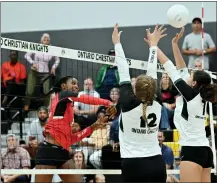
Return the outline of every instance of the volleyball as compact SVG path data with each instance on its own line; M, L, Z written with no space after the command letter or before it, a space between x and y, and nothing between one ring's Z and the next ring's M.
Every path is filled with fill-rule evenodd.
M171 26L176 28L180 28L184 26L188 23L189 14L189 10L184 6L179 4L177 4L172 6L168 9L167 14L167 16L168 22Z

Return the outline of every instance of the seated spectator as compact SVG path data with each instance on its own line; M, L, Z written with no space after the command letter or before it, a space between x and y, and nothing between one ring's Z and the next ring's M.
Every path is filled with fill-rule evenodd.
M110 127L108 124L106 127L99 129L93 132L89 139L88 143L93 144L94 146L94 151L92 155L91 153L89 160L92 165L97 169L99 169L101 166L101 161L102 147L109 143L109 135ZM106 116L104 112L104 116L102 114L101 117L102 117ZM99 117L99 112L98 114L98 119Z
M26 144L27 145L25 140L20 140L19 142L19 146L24 148L25 146L26 148Z
M78 102L75 102L74 105L74 110L76 115L75 117L75 121L78 122L81 128L82 129L83 129L93 124L97 119L96 113L98 109L98 106L91 105ZM78 96L85 94L88 95L95 97L100 97L99 93L94 90L93 80L90 78L88 78L84 80L84 91L79 92Z
M202 63L201 59L196 59L194 64L194 68L192 69L202 70Z
M16 96L24 96L25 94L25 87L24 83L27 77L26 70L25 66L19 61L18 60L18 51L11 50L10 53L10 60L3 63L2 66L1 71L1 75L3 82L3 90L5 91L4 94L3 100L1 104L2 107L6 106L9 102L9 99Z
M18 142L16 136L13 134L8 134L6 138L7 142L7 149L2 149L1 152L1 169L29 169L30 167L30 158L29 154L26 150L21 147L18 146ZM5 175L1 174L1 179L5 182L28 182L29 178L28 175Z
M36 153L38 149L38 141L36 137L31 137L30 135L29 140L29 144L22 148L25 148L28 152L30 156L31 160L31 168L34 168L35 167L35 163Z
M119 75L118 70L116 66L106 65L102 65L99 69L99 70L97 74L96 84L95 86L96 90L100 95L101 98L107 99L109 100L110 98L109 93L110 95L110 90L115 87L118 87L119 85ZM108 54L108 55L115 56L115 52L114 50L110 50Z
M36 139L39 143L40 142L44 141L44 137L42 133L43 133L44 129L45 126L48 118L49 117L48 110L46 107L42 106L40 108L39 106L38 113L38 119L32 122L29 129L28 134L29 137L36 137Z
M120 93L118 88L113 88L110 92L110 97L113 104L114 105L116 106L117 110L116 118L113 119L110 130L110 136L109 134L110 140L110 144L115 146L119 144L119 119L120 111L121 113L120 107L118 103Z
M32 98L35 90L35 86L37 85L37 80L43 81L46 78L51 74L55 75L55 71L58 66L60 61L59 57L53 56L48 55L43 53L29 53L31 52L25 54L25 56L26 60L31 64L31 68L28 74L25 103L24 109L27 113L29 111L29 107L31 103L31 96ZM48 79L43 83L43 93L46 94L50 91L51 85L51 81L52 80ZM50 41L51 39L49 35L45 33L41 38L41 43L46 45L50 45ZM44 101L44 104L47 108L48 106L50 101L49 100L50 97L48 95ZM50 71L48 65L49 63L54 57L55 61L55 62L51 69ZM41 81L40 85L42 83Z
M171 148L163 144L164 140L165 140L164 133L161 131L159 131L158 134L158 138L159 144L161 148L163 158L165 162L167 170L168 169L173 169L174 157L174 156L173 152Z
M176 97L178 94L178 92L172 83L168 75L169 74L163 73L162 76L160 83L160 90L158 95L162 104L162 112L160 125L160 129L175 129L175 126L173 121L174 111L174 110L176 106L176 102L175 104Z
M83 152L81 151L77 151L73 154L72 159L73 159L77 169L85 169L86 165L85 167L85 157Z
M180 157L176 157L178 158L175 158L174 169L176 170L180 170ZM180 174L176 174L174 175L179 181L180 179Z
M105 180L105 176L102 174L96 174L94 177L93 183L105 183L106 181Z
M166 182L169 183L179 183L179 178L178 180L175 176L171 175L168 175L167 178Z

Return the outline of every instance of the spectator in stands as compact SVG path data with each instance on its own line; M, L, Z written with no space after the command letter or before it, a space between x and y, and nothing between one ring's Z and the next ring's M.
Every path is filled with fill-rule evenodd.
M85 169L86 165L85 167L85 157L83 152L81 151L76 151L73 155L73 157L72 157L75 163L77 169Z
M179 183L179 178L178 180L175 176L171 175L168 175L167 178L166 182L169 183Z
M119 117L121 110L120 112L120 108L118 102L120 93L118 88L113 88L110 92L110 97L113 104L114 105L116 106L117 110L116 118L114 119L113 119L110 130L110 136L109 134L110 140L110 144L113 146L117 146L119 143Z
M89 183L105 183L106 181L105 176L102 174L97 174L92 177L94 178L90 180Z
M29 154L26 150L21 147L18 146L18 142L16 136L13 134L8 134L6 138L7 142L7 149L2 149L1 152L1 169L29 169L30 167L30 158ZM29 179L27 175L2 175L1 173L1 178L2 178L4 182L27 182Z
M167 169L172 169L173 167L174 160L174 156L173 152L171 148L163 144L164 140L165 140L164 133L161 131L159 131L158 134L158 138L159 144L161 148L162 152L162 155L164 159L166 166Z
M160 129L174 129L175 127L174 123L173 122L174 110L176 106L176 97L178 94L178 92L172 83L167 73L163 73L162 76L160 83L160 89L158 95L162 104L162 112L160 125Z
M75 121L79 123L81 128L82 129L83 129L91 125L97 120L96 111L98 110L98 106L90 105L78 102L75 102L74 106L75 114L76 114ZM79 92L78 96L85 94L88 95L95 97L100 97L99 93L94 90L93 80L90 77L84 80L84 91Z
M201 59L196 59L194 65L194 69L201 70L202 70L202 63Z
M99 129L93 132L91 136L90 137L88 142L93 145L94 145L94 151L90 156L89 160L92 165L97 169L101 168L101 161L102 147L109 143L109 135L110 127L108 124L106 127ZM103 118L105 115L105 111L103 115L102 112L103 114L103 110L99 112L98 113L98 119Z
M25 87L24 83L27 77L26 70L25 66L19 61L18 60L18 51L11 50L10 53L10 60L3 63L2 66L1 71L1 75L3 83L3 90L5 90L5 95L1 104L2 107L6 106L8 104L10 96L24 96L25 92Z
M44 81L50 74L55 75L55 71L58 66L60 61L59 57L49 55L42 53L26 53L25 56L26 60L31 64L31 68L28 74L27 87L26 92L26 96L24 110L27 111L29 110L29 107L31 103L31 97L33 96L36 84L37 84L37 80L43 81L40 83L43 83L43 90L44 94L47 94L50 90L51 86L50 79L48 79L45 81ZM41 43L46 45L50 45L50 43L51 39L49 34L45 33L44 33L41 38ZM49 68L49 63L54 57L55 61L50 71ZM49 96L47 96L47 97L44 101L44 105L47 106L49 105Z
M31 137L30 135L29 140L29 144L22 148L25 148L28 152L30 156L31 160L31 168L34 168L35 167L35 163L36 153L38 149L38 145L39 145L38 141L36 137Z
M94 178L94 183L105 183L106 181L105 180L105 176L102 174L96 174Z
M118 87L119 85L119 75L118 70L116 66L107 65L103 65L100 69L99 67L99 71L97 75L96 85L95 86L96 90L100 95L100 97L106 99L110 99L110 90L115 87ZM115 56L115 52L114 50L110 50L108 54L108 55Z
M22 147L26 147L26 145L27 145L25 140L20 140L19 142L19 146Z
M175 158L174 169L176 170L180 170L180 156ZM180 174L176 174L174 175L179 181L180 179ZM179 154L180 154L180 153L179 152Z
M202 47L202 41L201 43L202 35L202 21L201 19L197 17L198 18L194 18L192 22L192 26L193 32L189 34L184 38L183 47L183 54L188 55L189 57L188 68L193 68L194 66L194 62L198 57L200 60L203 52ZM209 54L216 52L216 48L214 43L211 37L208 33L204 33L204 68L205 70L209 70Z
M43 133L45 125L49 116L48 110L45 106L41 106L40 108L39 106L38 113L38 119L32 122L30 126L30 128L28 134L29 137L36 137L36 139L39 143L40 142L44 141L44 137L42 133Z

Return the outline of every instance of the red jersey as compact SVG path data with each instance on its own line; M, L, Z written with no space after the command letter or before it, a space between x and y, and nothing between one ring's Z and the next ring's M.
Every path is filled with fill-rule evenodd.
M48 132L64 149L69 150L69 147L75 143L79 142L80 141L84 138L90 135L91 135L92 131L90 127L76 133L72 133L72 129L71 124L73 123L74 117L74 113L72 105L72 101L80 102L87 104L94 105L100 105L109 106L111 103L111 101L93 97L88 95L82 95L77 98L78 97L68 97L69 101L71 101L67 103L65 112L64 112L63 116L54 116L54 114L56 110L57 105L60 101L59 98L59 94L56 94L51 103L50 114L49 119L45 127L45 129L43 133L45 136L45 132Z

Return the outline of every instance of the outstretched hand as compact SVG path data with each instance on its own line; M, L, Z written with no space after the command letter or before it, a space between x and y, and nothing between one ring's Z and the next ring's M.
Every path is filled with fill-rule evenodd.
M183 37L185 29L183 26L181 30L178 34L177 32L176 36L172 39L172 43L178 43L179 40Z
M158 29L158 25L156 25L153 33L150 33L150 28L148 29L146 29L147 34L147 38L144 38L144 41L150 46L157 46L158 43L160 39L168 35L166 34L162 34L168 29L164 28L163 30L163 25L159 28Z
M120 43L120 38L122 31L118 32L118 24L115 24L114 29L112 34L112 38L113 44L117 44Z

